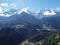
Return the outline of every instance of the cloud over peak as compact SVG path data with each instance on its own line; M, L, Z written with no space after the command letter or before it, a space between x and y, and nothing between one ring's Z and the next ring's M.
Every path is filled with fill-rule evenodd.
M50 15L55 15L56 14L55 11L51 10L51 13L50 11L46 11L42 14L49 16Z
M12 2L14 3L8 4L10 3L1 3L0 6L3 7L15 7L13 8L17 7L16 3Z
M0 5L3 7L8 7L10 5L7 3L1 3Z

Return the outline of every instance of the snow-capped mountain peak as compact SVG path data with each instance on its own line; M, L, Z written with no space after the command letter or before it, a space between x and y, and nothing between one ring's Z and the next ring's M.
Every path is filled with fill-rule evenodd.
M28 9L29 8L25 8L21 9L19 12L18 10L18 14L22 14L20 13L25 12L29 14Z
M37 16L39 14L41 10L38 10L36 13Z

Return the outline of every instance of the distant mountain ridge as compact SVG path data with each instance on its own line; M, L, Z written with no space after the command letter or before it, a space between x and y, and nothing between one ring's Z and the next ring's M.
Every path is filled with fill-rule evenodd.
M35 25L38 27L38 26L42 27L44 23L46 25L51 25L53 27L60 28L60 22L59 24L60 20L59 21L60 17L60 12L53 10L40 10L36 12L32 12L27 9L29 8L24 8L20 10L18 9L12 9L8 12L3 13L6 14L4 16L0 16L0 23L1 25L0 26L2 26L6 27L7 26L5 25L10 26L18 24L28 25L28 24L32 25L30 24ZM8 17L6 17L7 15ZM9 15L10 16L8 16L8 15ZM57 25L58 25L58 26L57 27Z

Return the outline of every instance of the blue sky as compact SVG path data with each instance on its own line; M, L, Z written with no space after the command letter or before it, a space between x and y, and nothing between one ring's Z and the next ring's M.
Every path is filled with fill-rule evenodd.
M44 9L47 8L47 9L51 9L51 8L60 8L60 0L0 0L0 4L2 3L5 3L5 4L8 3L9 5L12 5L12 6L9 6L12 7L13 5L16 5L15 8L19 8L22 9L22 8L28 7L30 10L38 10L38 9ZM9 8L9 7L3 7L3 6L2 7L4 8ZM2 6L0 5L0 7ZM12 4L14 4L12 5Z

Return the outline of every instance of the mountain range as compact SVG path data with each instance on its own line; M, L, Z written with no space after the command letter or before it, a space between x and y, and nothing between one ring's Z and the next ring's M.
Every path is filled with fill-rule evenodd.
M3 32L1 33L3 36L4 37L4 35L6 35L5 37L7 37L8 38L9 37L9 40L10 38L17 37L13 39L14 41L13 43L15 43L14 45L19 43L25 40L28 39L29 41L34 42L38 41L46 38L45 37L49 37L55 29L56 31L58 30L58 31L60 31L59 29L60 29L60 12L56 11L56 10L40 10L36 12L29 11L27 8L23 8L23 9L11 9L10 11L7 12L4 12L2 14L0 14L0 29ZM0 34L0 39L2 39ZM8 35L5 34L8 33ZM8 39L6 43L8 42ZM13 36L11 36L13 34ZM10 35L11 37L9 37ZM5 40L5 38L3 38ZM18 38L18 37L20 37ZM15 40L15 39L17 39ZM13 41L11 40L11 41ZM2 42L3 43L3 41ZM49 30L50 29L50 30ZM53 29L54 29L54 30ZM3 33L3 34L2 34ZM14 34L13 34L14 33ZM11 35L10 34L11 34ZM9 36L8 36L9 35ZM22 38L21 38L22 37ZM0 41L1 42L1 41ZM15 41L16 41L16 42ZM12 43L12 42L11 43ZM12 45L12 44L11 45Z
M60 19L59 21L60 16L60 12L53 10L40 10L36 12L29 11L28 8L24 8L20 10L18 9L12 9L8 12L4 12L2 17L0 14L0 24L3 26L8 25L6 26L11 25L18 24L29 25L27 24L35 25L42 26L43 24L50 25L53 27L58 28L60 28L60 24L59 26L60 22ZM8 17L8 15L9 15L9 16ZM58 26L57 27L57 25L58 25Z

